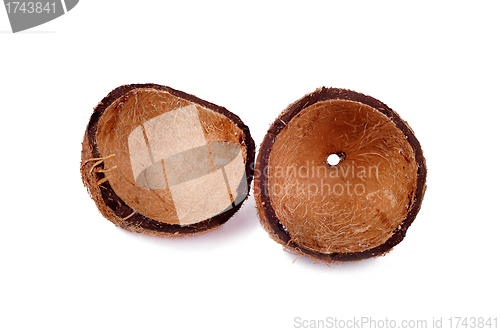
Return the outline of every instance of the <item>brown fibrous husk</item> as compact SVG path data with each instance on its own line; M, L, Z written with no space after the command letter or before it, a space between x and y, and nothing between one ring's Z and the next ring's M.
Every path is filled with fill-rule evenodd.
M288 249L310 258L328 263L359 260L385 254L403 239L407 230L419 211L426 188L426 166L421 147L409 125L400 118L398 114L376 99L349 90L322 88L305 96L285 109L272 125L262 142L257 160L254 194L261 223L273 239ZM331 188L341 184L345 185L349 181L363 186L366 190L357 194L337 193L296 189L311 188ZM344 171L362 166L366 169L375 164L377 168L377 177L360 179ZM328 165L325 158L330 154L338 154L342 159L336 167ZM284 171L301 167L308 172L300 174ZM325 172L314 174L316 168ZM330 174L341 174L334 177Z
M154 84L133 84L119 87L113 91L96 106L87 127L82 144L82 161L80 167L82 180L100 212L117 226L132 232L143 233L159 236L172 236L197 234L212 230L225 223L241 206L247 197L253 175L253 164L255 149L249 130L237 116L223 108L177 90ZM209 187L218 186L226 189L232 202L228 208L215 210L220 212L201 220L203 213L198 213L196 218L187 218L176 213L172 194L169 190L172 183L192 192L196 189L195 185L202 174L189 178L189 172L182 168L170 170L170 177L165 177L163 184L144 180L155 180L156 175L145 170L138 176L128 152L132 147L126 144L134 127L139 128L146 134L144 124L150 119L154 126L148 135L159 135L155 130L161 120L164 126L169 125L168 111L184 109L183 113L175 114L189 114L188 110L195 112L198 125L204 124L202 138L206 140L206 148L198 142L198 153L189 155L198 164L209 161L213 170L223 174L226 185L218 184L214 177L202 183ZM245 175L238 187L233 185L231 178L237 172L224 166L214 164L213 148L228 145L236 147L242 166L233 163ZM153 154L166 154L165 149L176 148L175 144L163 148L156 143L160 136L155 136L155 152L152 152L152 144L147 146L153 164ZM177 127L178 142L184 140L189 143L191 132L185 133ZM165 165L169 159L173 166L176 160L161 157L161 163L165 175ZM200 159L205 149L210 158ZM191 188L183 183L192 183ZM191 130L186 126L180 129ZM126 108L127 103L134 106ZM213 204L217 204L217 200L213 199ZM141 176L142 182L138 182Z

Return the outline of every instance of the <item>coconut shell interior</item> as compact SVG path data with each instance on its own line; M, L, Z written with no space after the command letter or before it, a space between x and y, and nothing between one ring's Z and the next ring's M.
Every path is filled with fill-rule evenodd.
M119 87L109 94L96 108L88 126L83 144L82 161L82 178L102 213L117 225L131 231L148 233L154 235L174 235L200 233L221 225L238 209L247 197L253 173L254 144L248 129L237 116L223 108L170 88L152 84L137 84Z
M312 258L329 262L336 261L357 260L383 254L401 241L419 209L425 189L426 167L421 148L410 127L393 111L376 99L348 90L322 88L289 106L272 125L261 146L256 167L255 195L260 219L265 228L275 240L287 247ZM328 156L336 154L340 160L336 165L328 164Z

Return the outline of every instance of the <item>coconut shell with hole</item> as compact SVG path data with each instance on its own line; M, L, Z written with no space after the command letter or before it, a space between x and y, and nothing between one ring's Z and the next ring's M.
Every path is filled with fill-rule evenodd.
M426 186L426 166L421 147L410 126L385 104L371 97L348 90L328 88L321 88L290 105L270 127L261 145L256 165L254 194L261 223L272 238L286 248L315 260L326 262L356 261L385 254L403 240L408 229L420 209ZM333 154L337 157L338 162L329 163Z
M133 84L118 87L102 100L94 110L84 135L81 168L83 182L101 213L116 225L129 231L160 236L188 235L209 231L223 224L237 211L248 196L253 174L255 147L248 128L237 116L224 108L171 88L154 84Z

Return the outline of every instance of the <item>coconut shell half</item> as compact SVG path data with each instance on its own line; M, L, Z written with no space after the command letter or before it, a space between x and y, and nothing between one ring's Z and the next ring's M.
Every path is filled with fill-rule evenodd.
M81 171L83 182L101 213L116 225L133 232L162 236L188 235L205 232L223 224L237 211L248 196L253 174L255 147L248 127L234 114L224 108L171 88L154 84L133 84L118 87L102 100L94 110L86 130L83 143Z
M426 187L426 166L421 147L411 128L389 107L376 99L350 90L321 88L290 105L271 126L262 143L257 160L254 193L261 223L273 239L287 248L312 259L327 262L355 261L384 254L403 240L408 229L420 209ZM331 162L330 156L336 156L339 162Z

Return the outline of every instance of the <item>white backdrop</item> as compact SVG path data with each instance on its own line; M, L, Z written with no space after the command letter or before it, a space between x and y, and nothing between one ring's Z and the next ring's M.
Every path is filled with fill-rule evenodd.
M0 54L1 164L2 184L0 244L0 331L297 331L322 321L327 329L335 320L394 321L398 325L418 320L425 321L429 330L442 318L443 329L449 328L450 318L498 317L499 280L498 263L499 214L498 140L500 71L498 1L459 2L285 1L97 1L83 0L70 12L52 22L12 35L5 10L0 9ZM227 224L210 233L185 239L156 238L124 232L102 217L80 181L79 167L82 136L94 106L114 88L126 83L155 83L169 86L227 108L246 122L258 147L274 118L290 103L321 86L351 89L377 98L399 113L412 127L423 148L428 168L428 188L421 210L402 243L384 257L328 267L284 252L259 225L253 196Z

